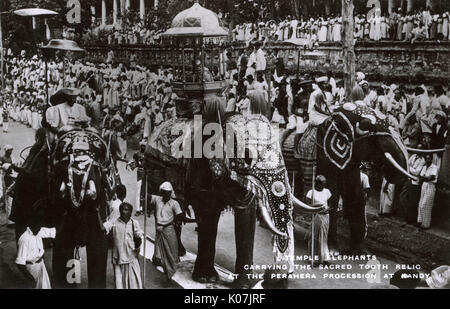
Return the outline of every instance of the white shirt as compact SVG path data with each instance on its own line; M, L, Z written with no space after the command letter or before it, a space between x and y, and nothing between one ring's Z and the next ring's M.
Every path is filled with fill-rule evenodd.
M34 263L43 257L44 253L42 238L55 238L56 232L56 228L41 228L37 235L34 235L28 226L27 229L22 235L19 239L18 244L18 253L16 258L15 263L21 265L26 265L26 262Z
M72 125L75 121L83 119L88 119L85 108L81 104L76 103L72 106L66 103L64 103L49 108L46 112L46 117L47 121L52 127L56 128L60 128L67 125Z
M369 189L371 188L368 175L364 174L366 173L360 172L361 184L363 190Z
M313 204L320 204L324 206L326 208L328 208L328 204L327 202L331 196L331 192L327 189L326 188L321 191L314 190L314 197ZM310 199L312 199L312 190L309 190L306 197Z

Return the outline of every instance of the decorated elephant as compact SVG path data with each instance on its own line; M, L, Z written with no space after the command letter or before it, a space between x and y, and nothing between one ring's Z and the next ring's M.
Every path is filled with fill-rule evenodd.
M71 287L67 277L70 269L76 266L69 262L77 258L78 248L87 246L88 284L90 288L106 288L107 239L101 228L100 224L105 221L110 212L107 203L112 197L116 184L119 180L107 145L94 129L73 129L60 133L53 145L46 138L44 129L37 131L41 133L19 173L15 191L14 217L19 223L16 229L16 236L20 236L30 221L40 220L43 226L56 227L56 236L53 247L53 270L54 286L58 288Z
M77 252L80 247L86 246L87 256L88 282L89 288L106 288L106 268L108 244L108 240L101 227L109 215L109 208L107 202L112 199L116 185L119 180L108 146L96 131L87 129L74 129L62 134L58 138L50 159L50 169L53 176L50 180L50 192L55 193L49 213L52 218L52 224L57 229L53 252L53 271L56 287L64 287L70 285L66 278L68 270L68 261L77 257Z
M201 119L185 119L181 118L169 120L155 129L150 137L147 149L148 169L149 174L155 184L168 180L174 184L177 197L182 203L193 205L197 220L198 228L198 251L193 273L193 279L200 282L216 282L218 277L214 264L217 230L220 213L228 206L233 208L235 216L236 259L235 272L238 276L234 283L239 287L249 287L248 275L251 271L245 265L253 265L253 247L255 231L256 209L259 209L262 218L274 235L274 249L278 258L293 254L293 232L292 211L294 206L299 207L306 211L319 211L299 201L292 195L286 170L278 140L278 133L264 116L256 115L245 117L239 114L226 114L217 106L209 106ZM213 124L219 125L217 130L210 130ZM204 137L199 142L198 136Z
M331 247L337 247L337 212L339 196L342 197L344 215L349 223L351 239L348 253L361 253L365 252L363 245L366 233L365 204L360 183L360 168L361 161L373 161L383 174L389 183L397 184L405 182L406 177L414 179L408 172L408 156L407 151L400 136L389 124L387 117L378 111L365 106L350 103L346 103L334 111L330 117L320 125L316 127L310 126L296 146L300 157L301 173L303 177L304 191L310 189L312 184L313 166L316 166L316 175L321 174L327 178L327 186L333 195L329 202L330 210L330 223L329 242ZM288 146L285 152L293 152Z

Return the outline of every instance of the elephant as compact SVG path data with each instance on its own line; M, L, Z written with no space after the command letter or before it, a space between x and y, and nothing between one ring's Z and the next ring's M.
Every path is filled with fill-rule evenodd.
M345 252L349 254L360 254L365 253L364 242L366 234L365 204L360 183L360 168L361 161L373 161L380 169L389 183L401 184L409 178L416 179L408 171L408 157L407 150L400 136L389 123L387 117L380 112L369 107L353 103L346 103L336 109L332 113L321 125L314 127L310 125L297 145L286 145L282 150L292 160L292 147L298 147L300 174L302 174L305 191L311 187L313 171L313 166L316 165L316 175L323 174L327 180L327 188L332 192L332 197L329 202L330 216L329 245L333 248L337 248L337 212L339 197L342 196L344 217L348 220L350 231L350 246Z
M69 261L77 258L76 254L79 247L87 246L88 288L106 288L106 271L108 240L100 225L109 215L109 208L107 202L112 199L117 183L120 182L110 153L106 144L94 128L65 128L66 130L60 131L54 143L45 142L45 137L33 146L22 170L19 174L16 189L16 204L15 213L17 218L24 218L21 222L21 228L25 227L29 220L38 220L37 213L42 225L56 228L56 237L53 244L53 251L52 264L54 286L58 288L74 287L66 278L71 267L75 267Z
M56 142L50 158L50 170L53 176L50 180L50 192L55 192L49 211L52 221L52 225L56 227L56 236L53 249L53 268L54 280L57 287L67 287L71 285L66 278L68 270L67 265L69 260L76 258L78 248L86 246L87 258L88 288L106 288L106 272L108 245L108 239L100 225L106 221L110 213L108 203L113 197L116 185L120 182L109 148L95 129L88 129L74 128L60 134Z
M150 191L154 193L161 182L169 180L173 183L177 198L184 204L193 206L198 226L198 247L197 256L192 276L193 280L200 282L217 282L218 276L214 264L217 230L220 214L228 205L234 210L236 251L235 273L237 277L234 281L235 287L248 288L251 284L248 274L252 273L246 265L253 265L253 249L256 220L256 209L260 211L261 218L267 225L274 235L274 246L277 257L293 254L290 242L293 238L292 223L292 211L295 206L307 212L321 211L303 203L291 194L291 190L276 131L265 117L261 115L244 116L236 113L225 113L222 108L206 105L203 117L191 119L185 118L172 119L155 128L148 141L146 155L146 168L154 185ZM204 150L212 139L216 142L211 148L211 154ZM207 130L210 124L216 124L217 130ZM195 148L198 144L203 151L198 155ZM198 136L202 136L199 142Z

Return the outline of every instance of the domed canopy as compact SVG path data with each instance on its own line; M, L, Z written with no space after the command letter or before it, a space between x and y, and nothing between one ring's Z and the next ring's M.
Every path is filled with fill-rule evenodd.
M196 2L192 7L183 11L176 15L171 24L171 28L166 31L162 36L195 36L212 37L227 36L228 34L226 30L220 26L218 16L213 12L203 7Z

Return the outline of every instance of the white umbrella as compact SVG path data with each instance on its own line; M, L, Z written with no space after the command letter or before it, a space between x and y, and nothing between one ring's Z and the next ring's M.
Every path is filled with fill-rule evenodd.
M48 44L48 45L41 47L44 49L52 49L79 52L86 51L80 47L79 46L75 41L62 39L52 39Z
M14 11L14 14L21 16L28 17L41 16L45 16L58 15L58 13L54 11L46 9L34 8L28 8L26 9L22 9Z

